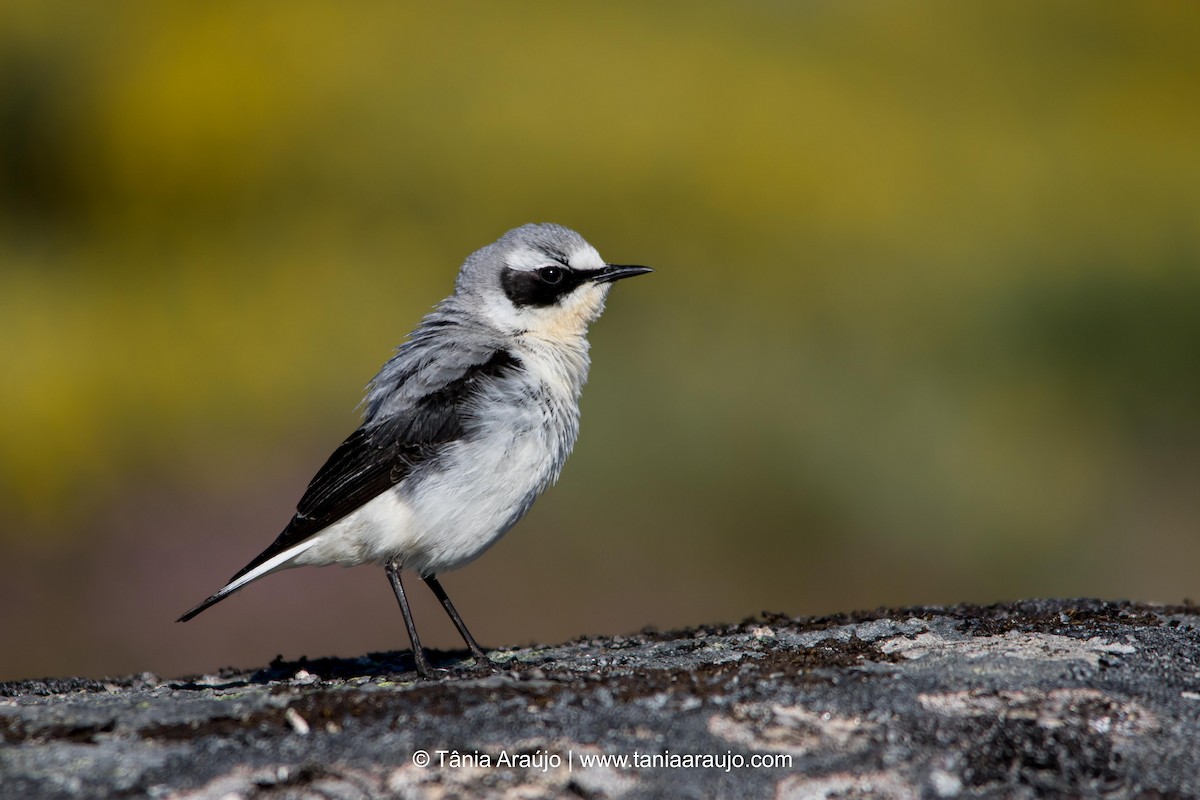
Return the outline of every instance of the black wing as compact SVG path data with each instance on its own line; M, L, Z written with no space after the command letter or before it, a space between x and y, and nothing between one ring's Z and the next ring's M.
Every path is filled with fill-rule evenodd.
M438 390L419 397L406 412L391 419L364 424L339 446L313 478L298 504L295 516L272 544L232 578L232 582L276 555L296 545L352 512L402 480L418 465L433 458L447 445L463 436L463 406L479 389L481 381L499 376L520 365L518 359L506 350L497 350L483 363L471 366L459 377Z

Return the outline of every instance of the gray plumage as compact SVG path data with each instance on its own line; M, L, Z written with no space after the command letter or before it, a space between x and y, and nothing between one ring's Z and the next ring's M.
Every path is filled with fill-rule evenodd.
M271 545L212 596L180 618L184 622L250 582L280 569L305 565L381 563L388 566L421 668L423 659L399 581L399 569L414 570L428 581L474 652L478 650L436 581L436 574L462 566L480 555L527 512L534 500L558 476L579 432L579 397L589 369L587 325L601 314L612 281L651 271L643 267L608 265L577 232L555 224L521 226L468 257L459 272L454 293L436 306L372 380L367 390L363 424L334 452L309 485L291 522Z

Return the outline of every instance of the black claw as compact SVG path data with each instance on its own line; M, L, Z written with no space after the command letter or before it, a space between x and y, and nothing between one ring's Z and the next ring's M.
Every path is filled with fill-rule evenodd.
M473 663L465 669L476 674L494 674L500 670L500 665L485 656L473 658Z

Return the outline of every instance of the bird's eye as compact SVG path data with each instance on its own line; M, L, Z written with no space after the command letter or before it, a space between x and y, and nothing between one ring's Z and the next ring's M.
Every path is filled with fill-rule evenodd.
M564 271L562 267L549 266L538 269L538 273L543 282L553 285L560 283L564 276Z

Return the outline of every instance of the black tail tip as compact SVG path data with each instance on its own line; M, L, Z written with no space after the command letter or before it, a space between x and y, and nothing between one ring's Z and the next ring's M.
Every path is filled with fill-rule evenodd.
M179 617L175 623L187 622L208 608L228 595L219 593L208 598L196 606Z

